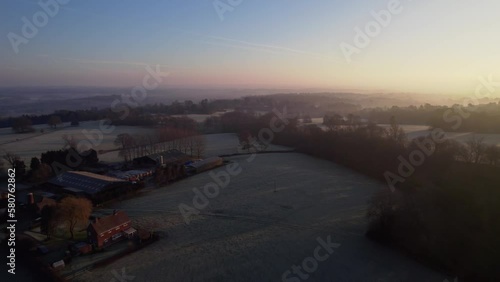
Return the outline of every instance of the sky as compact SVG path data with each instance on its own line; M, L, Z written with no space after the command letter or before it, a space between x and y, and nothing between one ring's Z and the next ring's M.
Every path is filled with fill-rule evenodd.
M0 5L0 35L0 87L23 86L81 86L118 87L139 85L146 74L145 67L160 65L161 70L170 74L160 87L314 88L395 93L466 94L474 90L478 82L478 77L492 75L500 80L500 17L500 0L468 0L352 0L348 1L328 0L295 1L277 0L105 0L62 0L58 10L47 17L47 22L43 24L43 10L39 3L49 3L57 0L1 0ZM355 43L356 29L363 30L371 24L373 28L367 46ZM23 17L33 24L37 14L39 26L34 34L23 34ZM374 26L374 13L390 13L390 20ZM341 46L350 46L348 50L356 50L348 60Z

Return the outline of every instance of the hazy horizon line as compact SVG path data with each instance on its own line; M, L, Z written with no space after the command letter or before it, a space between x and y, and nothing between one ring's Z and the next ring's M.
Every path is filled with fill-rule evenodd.
M460 93L417 92L403 91L393 91L378 89L350 89L319 87L299 87L257 86L229 86L213 85L201 86L179 85L173 85L156 88L153 92L172 90L214 90L237 91L260 91L264 90L269 91L290 91L287 93L272 93L275 94L294 94L293 92L297 92L296 94L317 94L324 93L347 94L380 95L436 95L436 94L448 96L467 96L468 92ZM38 86L0 86L0 90L15 89L23 90L24 89L60 89L99 89L103 90L122 89L128 89L135 86L134 85L126 86L93 86L83 85L79 86L71 85L42 85ZM266 96L271 94L262 94Z

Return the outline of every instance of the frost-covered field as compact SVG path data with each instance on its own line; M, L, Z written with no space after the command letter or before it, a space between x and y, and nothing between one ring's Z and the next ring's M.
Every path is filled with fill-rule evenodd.
M37 132L25 134L14 134L10 128L0 128L0 154L7 152L15 153L27 162L33 157L40 157L41 153L51 150L59 150L64 146L64 142L62 138L65 135L72 135L78 140L94 140L101 137L93 133L99 132L99 121L92 121L88 122L82 122L79 127L70 127L67 123L63 125L63 129L53 131L46 125L40 125L34 126ZM238 152L238 141L235 134L213 134L206 136L207 141L206 156L212 156L222 154L232 154ZM113 143L117 135L124 133L135 134L152 134L155 129L149 128L126 126L118 126L110 133L102 134L102 138L93 149L98 150L104 150L117 149ZM410 138L425 136L429 133L427 126L409 125L401 125ZM489 144L500 145L500 134L475 134L479 137L484 137L485 143ZM447 137L461 142L465 142L472 137L473 133L451 133L447 132ZM99 155L100 160L108 162L113 162L122 160L117 151ZM284 148L280 146L271 145L267 150L279 150ZM42 128L46 132L43 134L39 133ZM320 122L317 118L313 122Z
M484 142L487 144L500 146L500 134L475 134L471 132L465 132L467 133L459 132L446 132L446 137L450 139L454 139L460 142L464 143L472 137L473 135L484 138ZM401 125L401 126L408 136L411 139L423 136L427 136L430 132L429 130L429 126L421 125ZM313 123L319 126L325 130L328 128L322 125L323 119L321 118L312 119ZM386 128L390 126L386 124L381 124L380 126Z
M226 155L238 153L244 153L247 151L239 149L239 141L236 134L228 133L223 134L215 134L205 135L206 147L205 152L205 156L213 156ZM265 150L269 151L290 150L290 148L282 146L270 144Z
M35 126L38 132L26 134L13 134L10 128L0 128L0 153L7 152L15 153L28 162L33 157L40 157L41 153L51 150L58 150L63 148L64 144L62 137L65 135L72 135L78 140L99 140L99 135L91 133L99 132L99 121L92 121L88 122L83 122L77 127L70 127L66 123L63 129L43 134L40 134L40 129L48 130L48 125ZM117 135L122 133L137 134L145 134L152 133L154 129L128 126L118 126L110 133L102 134L102 140L92 149L99 150L107 150L116 148L113 143ZM102 155L98 157L104 161L115 161L119 160L117 151Z
M300 265L306 257L311 257L318 244L315 238L320 237L324 240L331 235L331 241L342 245L325 261L319 262L318 268L306 281L431 281L442 282L445 277L398 253L372 242L364 237L366 226L365 214L369 197L382 185L330 162L295 153L257 155L251 162L246 156L227 158L241 167L241 173L231 178L229 184L217 197L210 199L207 207L201 210L202 214L194 217L188 226L177 208L180 203L192 205L194 187L200 188L212 181L209 173L200 174L166 187L151 191L137 198L114 204L108 211L115 209L125 210L136 223L156 225L163 238L149 247L127 256L103 268L94 269L77 278L78 281L111 281L124 267L127 275L135 277L134 281L282 281L282 274L294 265ZM215 154L225 153L228 146L234 145L235 135L208 135L209 150ZM212 172L216 173L226 170L222 167Z
M487 144L496 145L500 145L500 134L475 134L471 132L446 132L446 138L453 139L460 142L464 143L468 141L474 135L477 137L484 138L484 142ZM402 127L408 135L409 138L415 138L423 136L427 136L430 132L428 126L414 125L402 125Z
M102 150L109 150L118 148L114 144L117 135L124 133L128 133L132 135L153 134L156 129L130 126L116 126L114 130L109 133L105 133L99 130L99 121L82 122L79 127L71 127L67 124L64 124L62 129L54 131L50 130L46 125L35 126L36 132L25 134L13 134L10 128L4 128L0 129L0 154L6 152L10 152L20 156L25 162L29 162L32 157L40 157L41 154L49 150L58 150L64 147L63 135L73 136L78 140L86 140L98 143L92 148L97 151ZM215 156L221 154L233 154L238 152L238 148L239 142L235 134L213 134L205 136L207 147L206 145L205 156ZM99 155L99 160L107 162L113 162L122 160L117 151L114 151ZM270 145L267 150L275 150L288 149L280 146ZM40 133L40 129L44 129L45 133ZM102 137L97 134L102 133ZM100 140L98 142L92 140Z
M173 115L173 117L186 117L192 119L197 122L200 123L205 122L206 119L210 117L215 117L220 116L229 111L233 111L232 110L228 110L224 112L216 112L212 114L197 114L179 115Z

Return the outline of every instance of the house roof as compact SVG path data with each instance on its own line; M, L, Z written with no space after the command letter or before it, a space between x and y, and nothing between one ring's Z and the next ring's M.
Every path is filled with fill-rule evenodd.
M101 218L97 219L96 222L93 222L89 225L97 232L95 233L100 234L111 230L123 224L131 222L130 221L130 219L127 214L123 211L119 211L111 215Z

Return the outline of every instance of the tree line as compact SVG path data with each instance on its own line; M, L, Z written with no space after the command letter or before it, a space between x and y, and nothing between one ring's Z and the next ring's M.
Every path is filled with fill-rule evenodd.
M427 104L417 107L416 106L366 109L361 110L358 114L367 119L375 123L386 123L391 116L396 116L401 124L428 125L432 128L440 128L449 132L465 132L488 133L500 133L500 103L487 103L489 104L474 105L470 104L466 106L459 105L447 106L435 106ZM450 121L453 117L452 113L459 114L462 118L462 122L458 126Z
M154 114L169 115L209 114L226 109L238 107L241 103L241 99L223 99L213 100L203 99L198 103L188 100L181 102L175 101L170 104L157 103L150 105L145 105L134 107L129 109L129 113L125 119L121 118L122 113L114 111L110 108L99 109L94 107L90 109L73 111L65 110L58 110L51 114L33 115L23 115L19 117L9 117L0 119L0 128L11 127L14 132L19 133L34 132L33 125L40 125L47 124L53 128L59 124L68 122L73 125L77 125L81 122L107 119L112 120L114 125L148 126L157 124L154 118Z
M203 156L205 149L205 142L204 137L195 131L170 127L162 127L157 129L154 134L140 135L133 135L126 133L118 135L113 143L119 148L119 155L123 157L125 162L131 162L133 159L157 153L175 149L189 155L198 157L199 158Z
M32 157L28 166L20 156L10 152L4 152L0 161L0 167L4 166L4 160L8 165L8 167L16 169L16 178L20 181L27 180L36 183L44 182L67 168L77 169L86 166L91 166L97 164L99 161L96 151L92 149L84 152L78 152L76 149L76 142L72 141L73 146L68 147L58 150L50 150L41 154L40 158L36 157ZM75 166L75 160L79 158L78 166ZM69 139L63 136L64 141Z
M495 265L500 259L500 242L497 238L500 233L500 223L497 219L500 215L500 152L498 147L486 145L481 138L474 136L464 143L445 139L441 142L432 145L432 153L402 182L396 184L394 192L388 187L376 193L371 201L367 215L370 223L366 236L394 246L434 266L453 273L466 281L497 281L500 277L500 271ZM315 125L300 125L292 118L282 132L276 133L272 143L292 147L300 152L336 162L385 183L387 171L398 171L401 165L401 156L407 156L420 149L425 137L409 139L395 117L391 117L385 122L391 125L387 128L383 128L373 123L332 126L324 130ZM225 124L225 129L237 133L241 136L257 136L258 130L269 126L271 115L258 117L241 113L231 113L234 118L226 120L231 124Z

